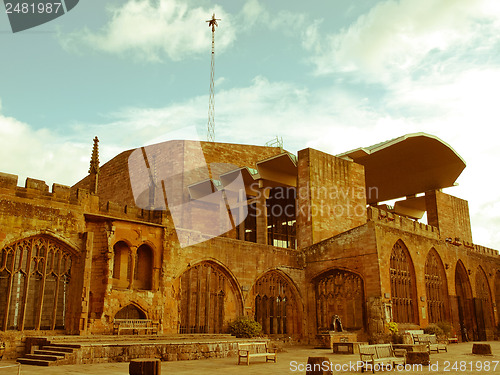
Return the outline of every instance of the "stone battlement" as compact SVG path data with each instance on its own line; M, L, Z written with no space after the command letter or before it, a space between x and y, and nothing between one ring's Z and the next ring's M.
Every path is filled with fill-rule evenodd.
M437 239L439 238L440 234L439 228L429 225L392 213L373 207L367 207L367 216L368 220L380 223L406 231L412 232L417 234L430 236ZM498 257L500 253L496 250L479 245L457 239L448 238L444 240L448 243L457 246L463 246L469 250L480 254Z
M27 178L24 187L18 185L18 176L0 172L0 192L6 195L36 201L38 200L37 204L49 205L53 202L72 205L88 214L101 215L126 219L144 221L158 224L162 223L165 213L164 211L151 211L140 209L134 206L120 204L108 201L101 203L99 197L91 193L85 189L72 189L70 186L54 183L49 191L49 185L45 181L31 178Z
M3 173L0 172L0 189L6 192L12 192L14 195L27 198L34 198L38 197L49 200L62 201L67 201L69 204L72 199L71 194L71 187L65 185L54 183L51 190L49 192L49 187L45 181L31 178L26 178L24 187L18 185L18 175Z
M472 251L485 255L493 256L498 257L500 253L496 250L490 248L464 241L463 243L464 247L465 247Z
M429 225L389 212L371 206L367 208L367 220L376 222L396 228L405 231L438 239L440 234L439 229L436 227Z

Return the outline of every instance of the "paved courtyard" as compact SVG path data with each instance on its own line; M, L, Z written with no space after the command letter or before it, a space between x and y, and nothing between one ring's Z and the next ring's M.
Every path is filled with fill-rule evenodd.
M266 363L260 358L251 360L250 366L243 365L237 366L237 357L233 356L227 358L190 361L162 362L162 374L174 374L179 375L192 374L213 375L232 374L245 375L288 374L305 374L305 365L309 356L323 356L328 358L334 368L334 374L361 374L355 367L359 355L351 355L331 354L329 350L306 347L286 347L286 352L278 353L278 363ZM453 344L448 346L448 353L431 354L431 365L402 371L392 371L394 373L447 375L458 374L500 374L500 342L488 342L492 345L493 356L472 355L472 343ZM128 374L128 362L118 363L40 367L21 365L21 375L69 375L74 374L97 375L119 375ZM9 374L17 374L17 367L1 368L5 366L14 365L15 361L0 361L0 375Z

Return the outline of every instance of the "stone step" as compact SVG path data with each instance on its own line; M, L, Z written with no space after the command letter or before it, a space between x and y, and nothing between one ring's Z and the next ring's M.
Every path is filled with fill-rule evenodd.
M34 354L51 355L56 356L60 358L65 358L65 357L67 353L65 353L57 351L41 349L38 349L33 351L33 355Z
M80 349L81 347L81 345L80 344L72 343L61 343L57 342L57 343L52 342L49 344L43 346L48 347L60 347L74 349Z
M52 361L39 359L21 358L18 358L17 361L18 362L22 364L28 365L41 366L48 366L56 364L56 361Z
M49 343L40 347L40 349L37 349L21 358L18 358L18 362L27 365L43 366L62 365L74 363L76 353L75 350L81 349L81 344L72 344L66 343L54 344L49 342Z
M56 352L67 353L72 353L74 352L74 348L63 346L55 344L47 344L49 345L44 345L40 348L43 350L48 350Z
M63 359L64 357L59 356L55 355L39 354L25 354L23 358L31 359L35 359L51 361L56 361L59 359Z
M58 357L53 365L60 365L117 362L129 361L139 357L149 358L152 352L157 353L161 352L165 360L187 360L207 358L226 357L235 351L236 343L247 342L254 342L256 339L242 339L230 335L200 334L188 334L184 335L152 336L115 336L101 336L97 335L81 336L59 336L56 340L49 337L42 338L44 342L49 342L39 350L33 350L33 354L52 355ZM59 350L67 349L63 352Z
M106 341L141 341L152 340L156 341L183 340L190 340L194 341L199 340L234 340L236 337L229 334L163 334L159 335L103 335L75 336L65 336L47 337L53 345L60 345L65 343L78 344L84 344L88 342L92 343Z

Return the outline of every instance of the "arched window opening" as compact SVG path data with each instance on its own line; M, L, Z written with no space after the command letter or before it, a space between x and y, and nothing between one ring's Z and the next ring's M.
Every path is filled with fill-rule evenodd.
M428 318L430 323L436 323L442 321L446 321L448 317L448 292L446 274L441 260L435 249L432 249L428 254L425 266L425 281L427 304Z
M298 307L293 287L285 277L276 271L271 271L258 279L254 287L255 303L255 312L254 319L262 325L263 332L267 334L299 334Z
M113 286L121 288L127 288L130 283L131 250L128 245L123 241L118 241L113 247L113 251L114 255L113 260Z
M364 286L362 278L356 274L345 270L333 269L321 275L317 278L315 289L316 299L316 305L317 327L318 332L323 332L333 330L333 321L335 316L340 317L343 328L347 330L356 330L363 329L364 325Z
M184 272L180 278L180 290L179 333L223 333L227 331L226 322L241 315L241 309L236 296L236 288L227 273L219 266L211 262L202 262Z
M478 332L478 339L485 342L488 338L487 332L492 330L494 325L492 311L492 302L489 285L484 270L479 266L476 273L476 291L477 297L475 300L475 307Z
M414 270L410 255L405 245L399 240L394 246L391 253L390 262L390 274L393 320L399 323L415 323L417 318L415 313L416 303L416 287Z
M71 256L66 247L50 238L42 236L37 236L22 240L4 248L0 252L0 329L25 330L45 330L64 329L65 325L71 275Z
M477 335L476 331L474 328L475 314L472 296L472 290L467 272L462 262L458 260L455 270L455 284L457 303L458 308L460 329L462 338L462 341L474 340Z
M153 262L153 251L149 246L144 244L140 246L137 250L136 256L136 260L134 274L134 287L138 289L149 290L153 289L152 288Z
M146 314L140 309L136 306L132 304L129 304L120 310L116 313L114 318L117 319L146 319Z

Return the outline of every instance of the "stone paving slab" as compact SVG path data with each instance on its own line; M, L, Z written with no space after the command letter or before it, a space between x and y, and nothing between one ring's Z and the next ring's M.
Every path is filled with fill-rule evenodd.
M250 375L304 374L308 356L323 356L328 358L333 366L338 366L334 374L362 374L355 367L360 356L354 355L333 354L327 349L315 349L308 347L287 347L286 352L278 353L278 363L265 363L265 359L252 359L250 365L237 365L237 356L225 358L188 361L162 362L162 375L172 374L179 375L193 374L212 375L222 375L227 374ZM487 342L491 345L493 355L489 356L472 355L472 343L450 344L447 353L431 354L431 366L424 366L412 369L391 371L390 374L421 374L446 375L461 374L465 375L476 374L500 374L500 342ZM118 363L54 366L50 367L21 366L21 375L70 375L74 374L97 375L121 375L128 374L128 362ZM0 375L9 374L17 374L17 370L13 368L0 369ZM16 363L13 361L0 361L0 367ZM380 371L379 374L388 373ZM342 371L342 365L346 371Z

